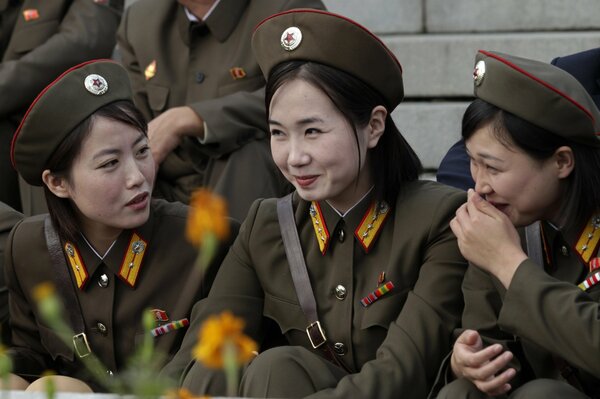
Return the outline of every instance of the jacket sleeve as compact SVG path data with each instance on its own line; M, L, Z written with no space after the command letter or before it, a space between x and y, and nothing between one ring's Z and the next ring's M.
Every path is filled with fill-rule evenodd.
M455 237L450 229L448 224L458 206L464 202L464 194L457 193L444 197L428 220L423 218L422 223L430 228L423 243L422 262L418 267L418 276L397 319L390 325L385 339L376 352L376 358L364 364L359 372L348 375L341 379L335 388L322 390L309 398L336 398L361 397L395 398L401 395L402 398L426 398L435 378L440 364L450 349L453 330L459 325L463 304L460 287L466 268L466 262L459 252Z
M16 248L18 240L25 237L18 238L20 221L12 231L8 239L5 257L5 276L9 293L9 302L10 324L12 332L12 346L7 350L12 362L12 372L23 377L39 376L44 371L51 368L51 360L41 342L41 337L39 333L39 326L32 308L32 303L27 299L15 270L24 266L18 263Z
M22 19L18 21L3 61L0 65L0 93L4 93L0 101L0 115L8 115L28 106L38 93L65 70L79 63L92 59L110 57L115 44L115 33L119 22L123 1L111 1L111 7L97 4L91 0L73 0L62 19L50 20L43 23L27 25Z
M592 299L591 292L597 293L600 286L595 286L590 289L590 293L584 292L575 285L555 279L528 258L520 266L514 276L504 298L504 302L498 318L498 324L501 329L535 343L550 352L561 357L571 364L595 376L600 378L600 353L597 346L600 341L600 305L597 297Z

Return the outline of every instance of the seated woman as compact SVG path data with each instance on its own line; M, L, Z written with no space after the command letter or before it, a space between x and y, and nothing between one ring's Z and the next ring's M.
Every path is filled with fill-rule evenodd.
M452 331L457 326L462 309L461 281L466 267L448 223L465 197L464 192L430 181L419 181L420 161L395 126L390 114L403 98L402 69L394 55L378 38L348 18L322 11L296 10L271 16L257 27L253 37L253 49L267 81L266 98L271 136L271 151L278 168L297 190L290 197L255 201L235 242L220 269L208 298L196 304L191 324L181 349L163 372L180 377L183 386L197 393L223 394L222 375L190 360L196 329L209 315L226 308L246 320L246 332L264 347L275 345L266 333L273 322L289 344L262 351L247 367L238 393L251 397L299 397L317 393L329 397L424 398L433 382L440 363L449 350ZM296 232L300 239L298 247L290 242Z
M111 374L120 371L145 332L141 323L142 311L153 308L157 327L181 320L178 326L184 325L194 302L207 294L215 266L211 267L207 278L186 297L180 297L186 283L191 278L197 250L184 238L187 206L151 199L156 167L149 149L144 119L132 103L131 90L126 71L118 64L107 60L81 64L65 72L43 91L31 105L13 139L12 161L18 171L29 184L43 185L50 214L27 218L16 225L7 242L6 270L13 345L9 352L13 362L13 388L24 387L46 370L52 370L59 375L55 379L59 390L104 390L84 369L79 358L93 352L107 368L106 373ZM65 304L68 318L75 333L72 344L65 344L41 317L33 294L34 288L45 282L52 283ZM183 329L174 329L166 334L157 334L156 345L169 356L174 353L183 336ZM228 245L224 242L214 264L218 265Z
M600 283L600 259L598 255L600 229L600 113L584 88L568 73L549 64L494 52L478 51L474 76L476 100L468 107L463 119L463 135L470 158L472 174L476 184L451 224L462 253L471 262L464 281L465 308L462 320L464 331L457 339L446 378L458 378L441 390L439 398L473 398L506 395L510 398L587 398L600 396ZM516 227L528 226L525 230L527 254L523 250Z

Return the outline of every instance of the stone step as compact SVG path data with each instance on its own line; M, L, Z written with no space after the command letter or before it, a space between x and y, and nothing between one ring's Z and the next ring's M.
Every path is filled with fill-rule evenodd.
M384 41L396 55L403 66L405 91L406 97L421 98L472 97L472 73L475 54L478 49L494 50L511 54L548 62L557 56L562 56L600 46L600 30L585 32L549 32L486 34L438 34L416 35L397 35L384 37Z
M600 29L600 5L597 0L451 0L426 0L425 8L426 31L430 33L445 32L489 32L512 31L596 30Z
M462 116L469 102L412 102L408 101L400 104L392 114L392 118L402 134L420 158L425 170L436 170L440 162L447 151L460 137Z
M544 31L567 30L600 30L600 7L597 0L432 0L323 0L329 10L350 17L378 34L411 33L474 32Z

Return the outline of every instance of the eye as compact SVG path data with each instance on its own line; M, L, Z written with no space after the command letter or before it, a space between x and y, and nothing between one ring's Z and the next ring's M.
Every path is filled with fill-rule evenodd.
M118 164L118 160L116 159L111 159L113 160L109 160L101 164L100 164L99 168L104 169L112 168Z
M280 136L284 134L281 130L277 129L271 129L270 132L271 136Z
M137 155L140 156L144 156L148 155L150 151L150 147L148 145L144 145L137 151Z
M499 172L500 171L496 168L490 165L486 165L486 170L488 170L491 174L495 174Z
M309 135L313 134L317 134L323 132L319 129L315 128L307 128L305 132L305 134Z

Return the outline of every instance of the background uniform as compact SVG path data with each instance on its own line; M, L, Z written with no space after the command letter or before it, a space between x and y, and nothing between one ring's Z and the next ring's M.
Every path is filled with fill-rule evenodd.
M69 255L65 249L65 267L69 267L70 286L75 291L78 303L70 309L80 309L91 349L110 371L117 372L125 366L125 362L134 351L144 332L141 322L142 312L146 309L164 310L170 322L188 317L192 306L199 298L206 296L215 273L229 244L223 242L201 285L175 309L190 276L198 250L183 238L188 209L185 205L156 200L152 202L149 221L133 231L147 243L134 287L119 278L119 271L129 250L132 229L124 231L102 261L81 238L74 243L88 274L88 281L78 289L75 270L67 265ZM44 233L44 214L25 219L16 226L8 240L6 272L9 291L13 346L9 352L13 362L13 372L24 377L37 376L45 370L55 370L58 374L71 376L91 382L74 351L73 345L66 345L41 319L32 296L33 288L46 281L56 284L56 273L49 254ZM179 329L156 338L156 344L170 356L176 352L186 329ZM238 229L232 228L232 237Z
M292 189L273 164L269 149L263 87L265 81L252 53L250 42L253 28L265 17L283 10L301 7L324 7L320 0L290 0L282 1L260 0L221 0L203 23L191 23L183 7L173 0L139 0L126 10L117 36L123 63L129 73L132 84L135 103L149 121L172 107L188 105L205 121L208 133L202 145L195 136L185 137L182 144L169 155L161 165L155 186L155 195L187 203L191 192L198 186L207 186L228 200L230 215L242 221L254 199L284 195Z
M0 0L0 55L2 59L0 63L0 200L28 215L47 212L44 197L41 189L33 189L23 183L21 201L19 197L17 174L10 163L10 142L26 109L40 91L61 73L70 67L90 59L110 57L115 45L115 36L124 0L97 1L91 0L54 0L50 1L30 0Z
M0 320L2 343L8 344L10 337L10 330L8 324L9 313L8 310L8 290L6 286L4 275L4 255L6 242L9 234L12 228L17 222L23 218L23 215L17 212L5 204L0 201Z
M294 197L295 219L321 322L329 341L335 346L338 358L354 373L343 378L346 373L339 367L327 375L318 371L324 368L334 368L312 348L305 331L308 322L300 306L285 253L274 199L259 201L253 205L237 239L222 265L209 296L195 306L190 329L178 354L162 371L173 376L181 376L183 386L195 392L210 390L218 385L218 376L191 359L191 349L196 340L198 328L209 315L228 309L245 320L247 333L261 345L272 346L265 336L268 322L274 321L290 345L270 350L303 354L295 361L311 360L303 364L312 374L296 375L290 367L267 371L282 378L270 378L270 386L258 386L244 377L240 394L252 397L263 397L278 386L292 387L297 397L329 387L314 397L359 397L396 398L400 391L405 398L423 398L434 380L439 364L450 347L452 331L458 324L462 307L460 286L466 266L448 224L458 206L465 201L464 194L434 182L413 182L405 185L383 224L371 232L375 237L366 250L354 232L362 222L372 202L368 195L342 219L325 201L318 203L329 237L323 254L311 219L309 202ZM365 308L360 301L383 282L393 282L394 289ZM251 363L250 368L268 366L268 357L258 365ZM268 351L261 354L254 362L267 355Z

